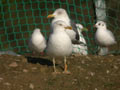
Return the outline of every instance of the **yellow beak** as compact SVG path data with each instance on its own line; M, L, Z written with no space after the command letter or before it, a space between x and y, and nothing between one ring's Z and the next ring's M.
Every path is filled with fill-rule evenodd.
M51 14L46 17L49 18L55 17L55 15Z
M67 29L72 30L72 27L70 26L68 26L63 28Z

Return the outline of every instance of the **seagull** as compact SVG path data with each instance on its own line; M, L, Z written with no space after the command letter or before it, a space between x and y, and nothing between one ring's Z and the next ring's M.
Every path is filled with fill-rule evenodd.
M73 47L72 49L72 43L70 38L66 32L64 31L69 30L73 28L71 26L67 26L67 24L63 21L59 21L61 20L57 21L54 23L53 24L53 29L52 27L53 31L52 29L53 32L50 34L49 39L47 44L46 53L53 58L52 61L53 59L53 63L54 73L59 73L56 71L55 62L55 58L58 57L64 57L64 72L62 73L70 74L70 73L67 69L66 57L70 55L71 55Z
M39 53L43 52L46 47L46 41L43 35L42 34L40 29L36 28L33 32L29 40L28 45L30 49L31 50L36 52Z
M94 25L96 26L93 26L97 28L96 34L95 32L95 39L97 44L101 47L108 47L109 46L117 43L113 34L110 30L108 30L105 22L103 21L99 21ZM103 52L103 51L102 50L102 52ZM106 54L106 51L105 52Z
M76 24L78 33L79 33L79 37L80 39L78 40L84 44L72 44L73 46L73 53L76 54L84 55L88 55L88 50L87 46L86 41L82 33L82 31L87 31L88 29L82 26L84 25L81 24Z
M53 23L55 23L57 21L61 20L65 22L68 26L72 26L73 29L71 30L66 30L67 34L68 34L72 41L72 43L76 43L79 44L82 42L79 42L79 34L77 30L76 24L71 20L70 19L65 9L61 8L56 9L53 13L53 14L48 15L47 18L51 18L54 17L53 21L52 19L51 27L53 27Z

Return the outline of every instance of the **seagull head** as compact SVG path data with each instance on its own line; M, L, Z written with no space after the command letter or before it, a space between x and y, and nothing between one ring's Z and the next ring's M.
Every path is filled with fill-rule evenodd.
M56 28L60 30L64 29L65 30L72 30L72 27L71 26L67 26L67 24L63 21L60 20L53 23L54 30Z
M37 27L35 30L34 28L34 32L39 33L40 31L39 27L38 29Z
M34 29L35 34L36 33L40 33L41 30L39 28L35 28L37 29Z
M35 28L33 31L32 36L34 36L32 37L37 36L41 34L41 30L39 28Z
M106 28L106 23L102 21L98 21L94 26L94 27L99 28L107 29Z
M76 24L77 28L82 32L83 31L88 31L88 29L82 26L84 25L81 24Z
M68 18L68 15L65 9L61 8L56 9L53 13L53 14L48 15L47 18L54 18L52 17L57 18Z

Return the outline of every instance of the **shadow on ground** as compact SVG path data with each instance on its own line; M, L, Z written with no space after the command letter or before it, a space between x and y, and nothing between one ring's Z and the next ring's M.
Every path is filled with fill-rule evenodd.
M42 58L30 57L28 56L26 57L29 64L30 63L34 64L38 63L42 65L52 66L53 64L50 60Z

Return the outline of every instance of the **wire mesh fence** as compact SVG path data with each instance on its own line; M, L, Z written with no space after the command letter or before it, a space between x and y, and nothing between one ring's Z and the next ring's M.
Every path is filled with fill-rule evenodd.
M51 20L47 19L47 15L54 12L54 10L58 8L62 8L66 9L67 13L68 13L69 17L77 23L81 23L82 24L86 27L88 28L88 32L83 32L83 34L87 42L88 50L89 54L95 54L97 50L97 46L95 43L94 37L95 29L93 28L93 24L95 24L96 20L95 1L97 0L1 0L0 3L0 50L4 51L5 50L12 50L14 51L22 54L30 52L28 48L28 40L32 32L35 28L40 28L42 32L46 39L47 39L50 31L50 24ZM120 1L116 0L105 0L106 8L102 8L98 7L101 9L105 9L106 11L106 20L108 27L114 34L116 38L118 43L110 48L111 53L120 53L120 49L119 45L120 39Z

